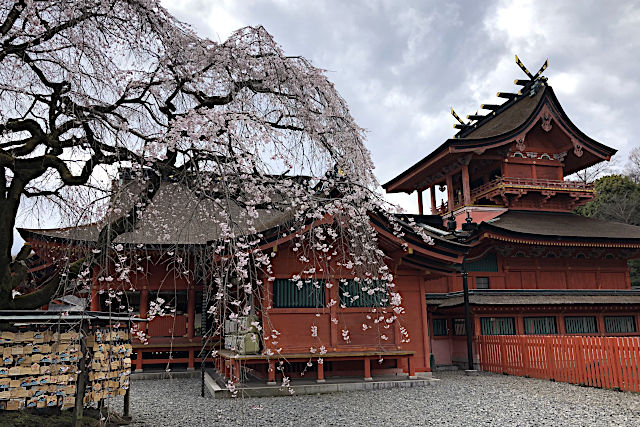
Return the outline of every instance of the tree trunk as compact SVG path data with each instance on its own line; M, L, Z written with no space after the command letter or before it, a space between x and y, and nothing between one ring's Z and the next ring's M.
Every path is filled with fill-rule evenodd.
M13 233L18 206L18 202L12 198L8 197L0 200L0 307L6 307L12 300L12 293L14 286L14 282L11 270L12 258L11 251L13 243Z
M84 396L86 391L86 387L88 379L87 359L89 352L87 346L88 325L88 321L84 320L83 319L80 333L81 357L78 366L78 371L76 385L76 393L72 424L73 427L81 427L82 423L84 404Z

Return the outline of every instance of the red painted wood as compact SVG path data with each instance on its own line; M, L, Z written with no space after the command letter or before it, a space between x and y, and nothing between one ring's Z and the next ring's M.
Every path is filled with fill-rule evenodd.
M181 337L187 335L187 320L186 316L180 315L174 316L158 316L152 319L148 324L148 336L168 336Z
M408 357L407 355L407 360L409 375L410 377L414 377L416 373L415 370L415 366L414 355L409 355Z
M191 338L195 337L195 307L196 303L195 292L195 288L191 287L188 291L188 295L187 302L188 306L187 321L187 336Z
M317 379L318 381L322 381L325 380L324 371L324 362L320 360L318 360L317 365Z
M367 379L371 379L371 359L367 357L365 357L363 358L364 370L364 378Z
M275 362L272 360L270 360L268 364L268 381L271 382L275 382Z
M598 337L588 336L582 337L560 336L523 336L482 336L476 337L481 370L550 379L562 382L581 384L604 388L619 388L626 391L640 391L640 337Z

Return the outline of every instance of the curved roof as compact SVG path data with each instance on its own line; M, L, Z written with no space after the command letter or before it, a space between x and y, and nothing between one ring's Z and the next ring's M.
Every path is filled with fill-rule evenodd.
M614 241L621 241L640 244L640 227L632 225L569 213L560 212L526 211L510 210L489 221L480 223L480 233L485 232L522 237L541 238L547 240L587 240L591 242Z
M259 210L260 214L251 227L248 223L246 211L231 200L231 206L224 206L210 198L200 198L183 184L171 182L162 182L159 190L136 225L134 231L118 236L114 242L126 244L163 245L182 245L205 244L209 241L216 240L221 234L220 222L228 223L220 213L223 208L229 210L234 220L233 229L239 235L245 235L266 230L285 222L290 214L277 210ZM112 218L112 214L95 223L73 227L50 229L18 229L25 240L39 236L51 240L61 240L92 243L96 241L101 230ZM139 186L135 181L126 184L119 189L110 204L124 213L131 208L140 193Z
M556 97L553 89L542 82L536 91L530 90L506 102L470 127L462 130L453 138L447 140L431 153L400 174L383 185L387 192L410 192L423 187L425 182L444 166L454 164L470 153L477 153L514 142L515 138L532 127L544 107L550 109L554 119L570 137L575 139L594 155L590 157L584 156L579 165L574 166L574 170L567 170L565 174L569 174L603 160L607 160L618 151L590 138L576 127L567 116Z

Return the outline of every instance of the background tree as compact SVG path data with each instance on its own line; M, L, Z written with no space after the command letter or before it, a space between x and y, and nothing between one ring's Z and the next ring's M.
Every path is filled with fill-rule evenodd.
M178 182L198 199L208 202L220 232L220 242L211 248L209 301L210 313L219 319L252 310L252 293L259 287L258 276L271 276L269 255L259 251L256 229L264 212L279 211L286 219L282 232L296 233L295 247L302 262L316 266L318 251L326 251L364 279L381 278L393 285L368 217L371 211L386 212L361 130L354 122L345 103L321 71L301 57L286 56L263 27L240 29L222 44L201 38L171 17L157 1L59 1L40 2L19 1L0 5L0 168L0 306L17 308L38 307L54 295L88 290L89 274L124 285L129 274L139 268L136 248L120 248L114 241L118 236L134 229L139 219L155 212L146 210L164 181ZM69 225L99 222L103 227L92 249L57 275L39 292L12 299L12 291L24 276L23 261L26 251L11 261L12 228L26 199L49 200L63 211ZM124 167L132 180L134 202L123 209L109 205L121 188L110 185ZM164 256L176 259L168 264L184 269L182 254L167 248ZM314 227L314 221L329 217L330 221Z
M640 183L640 147L636 147L638 148L633 149L631 153L628 161L626 167L625 174L636 183Z
M620 175L610 175L598 179L595 183L596 197L591 201L575 210L580 214L633 225L640 225L640 183L634 181L630 176ZM630 269L631 283L633 287L640 287L640 260L629 260Z
M568 179L586 184L590 184L595 182L599 178L610 174L617 169L617 157L613 157L610 161L603 161L581 170L569 176Z

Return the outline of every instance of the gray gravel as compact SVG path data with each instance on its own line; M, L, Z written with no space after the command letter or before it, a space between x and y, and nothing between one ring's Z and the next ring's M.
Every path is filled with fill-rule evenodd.
M468 377L456 372L435 375L442 380L436 385L416 388L268 398L221 399L201 398L199 379L151 380L132 381L131 408L135 426L205 426L212 425L255 426L278 425L332 426L353 425L363 426L384 425L404 426L409 425L453 425L457 426L502 425L526 426L541 425L582 426L621 425L640 426L640 395L571 385L549 381L485 373L475 377ZM121 407L120 402L114 402L113 410Z

